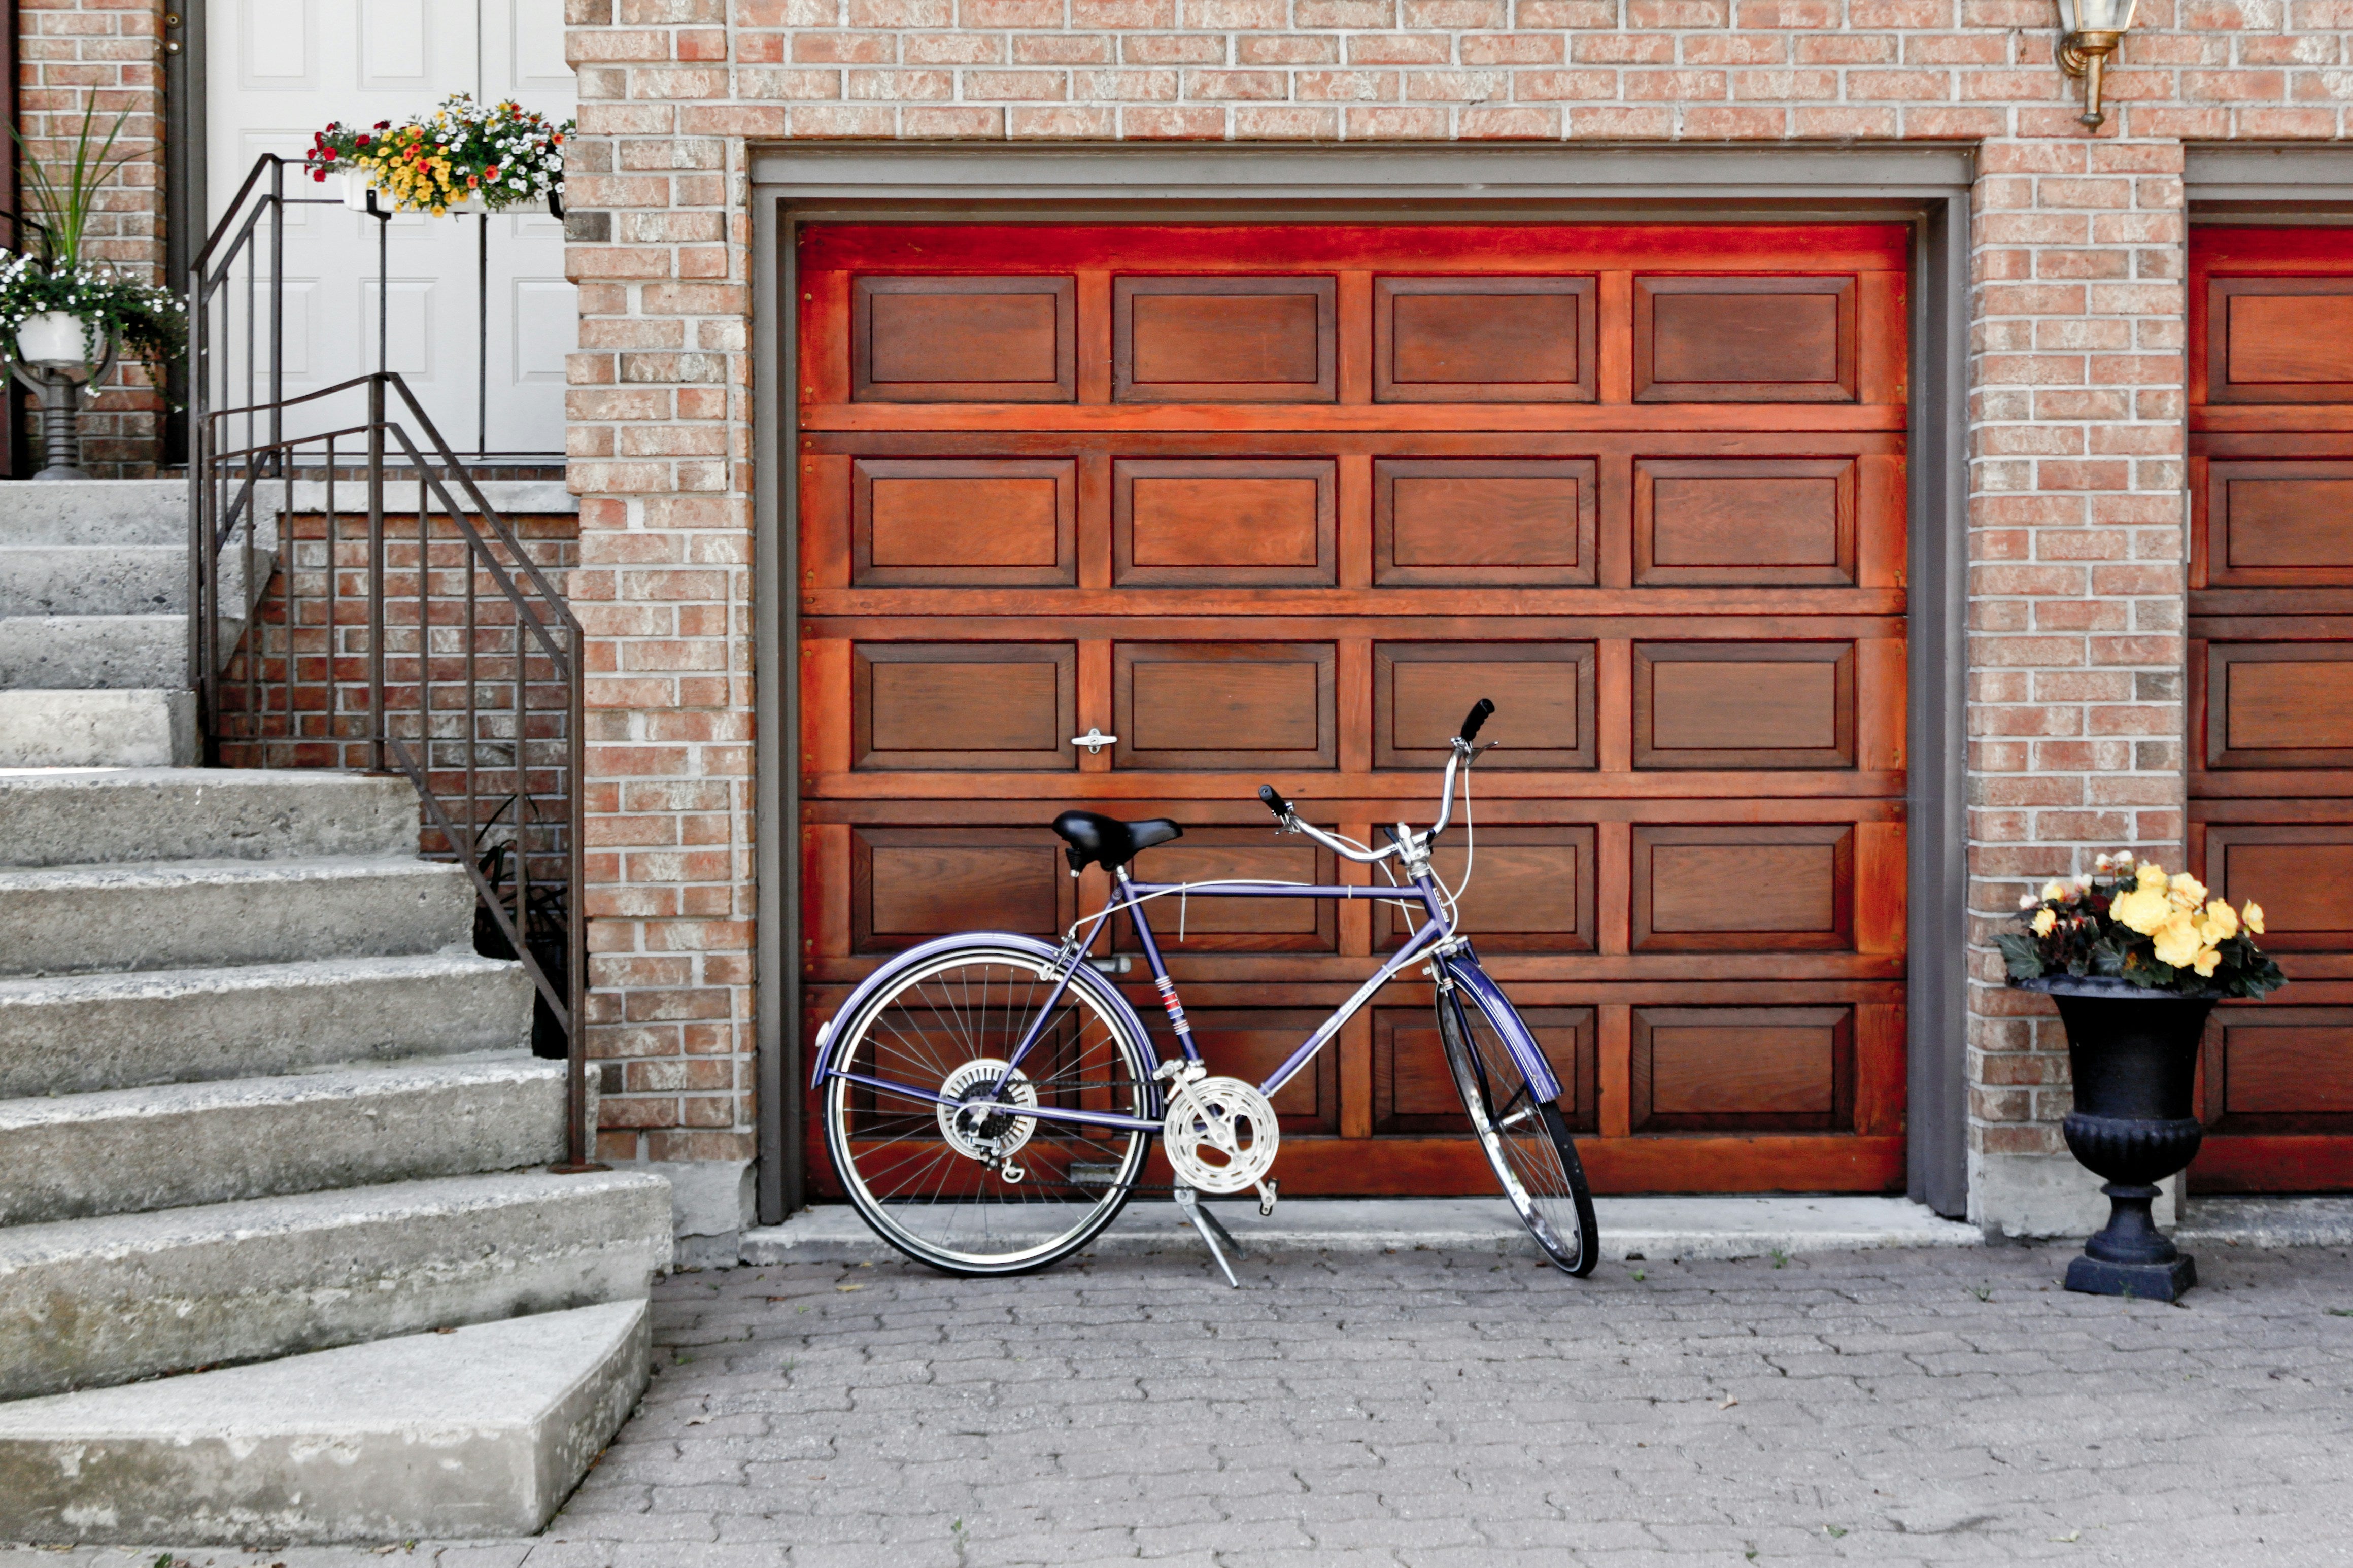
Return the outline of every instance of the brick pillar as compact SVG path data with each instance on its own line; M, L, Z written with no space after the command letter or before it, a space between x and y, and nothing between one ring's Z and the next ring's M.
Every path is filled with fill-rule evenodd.
M145 282L165 283L164 250L162 0L19 0L19 129L27 144L21 157L57 168L70 156L86 111L94 100L93 140L101 140L118 114L128 114L113 152L132 156L103 190L84 251ZM149 381L145 365L122 365L85 409L81 421L85 468L101 479L151 477L161 454L160 426L166 399ZM29 178L21 181L26 213L37 217Z
M2058 1124L2072 1103L2064 1036L2047 1000L2009 990L1989 932L2014 916L2020 893L2091 868L2096 854L2125 848L2183 865L2186 534L2184 443L2185 231L2179 142L2055 139L1986 142L1977 190L1970 387L1971 526L1969 755L1973 1003L1970 1030L1969 1217L2019 1235L2094 1229L2105 1210L2094 1177L2067 1157Z

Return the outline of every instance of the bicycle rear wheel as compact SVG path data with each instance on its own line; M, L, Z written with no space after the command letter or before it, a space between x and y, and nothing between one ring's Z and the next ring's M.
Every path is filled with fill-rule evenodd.
M1053 989L1037 956L980 939L918 964L861 1004L828 1039L829 1074L821 1094L828 1151L850 1202L881 1237L907 1256L944 1272L969 1276L1017 1274L1044 1268L1081 1249L1118 1215L1142 1170L1150 1133L1022 1115L1030 1106L1102 1111L1151 1119L1155 1107L1149 1047L1130 1008L1082 974L1064 990L1011 1082L1003 1071Z
M1514 1209L1552 1263L1575 1277L1589 1275L1598 1260L1598 1229L1588 1188L1565 1119L1555 1103L1538 1099L1505 1043L1504 1029L1481 996L1459 982L1440 988L1437 999L1438 1022L1448 1064L1476 1134ZM1514 1015L1510 1023L1526 1034Z

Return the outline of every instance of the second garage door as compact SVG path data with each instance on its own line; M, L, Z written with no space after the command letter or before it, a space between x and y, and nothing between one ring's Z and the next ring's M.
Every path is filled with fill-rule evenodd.
M1180 819L1187 836L1140 862L1153 879L1335 878L1319 850L1273 835L1252 792L1265 781L1361 840L1381 821L1427 818L1448 735L1478 696L1499 705L1478 787L1468 931L1553 1053L1599 1191L1888 1190L1904 1181L1905 229L1899 226L872 225L804 227L797 265L805 992L809 1032L885 956L940 932L990 926L1053 936L1103 895L1100 872L1072 882L1044 825L1064 805ZM1281 1097L1287 1194L1487 1191L1440 1058L1426 988L1398 984ZM1157 922L1212 1069L1260 1079L1403 936L1384 909L1201 900ZM1450 881L1463 865L1460 833L1438 858Z

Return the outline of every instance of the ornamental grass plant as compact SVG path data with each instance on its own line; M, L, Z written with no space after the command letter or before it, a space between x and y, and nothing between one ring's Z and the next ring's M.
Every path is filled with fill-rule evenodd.
M509 100L485 109L462 92L447 98L436 110L396 126L387 121L359 130L335 121L318 133L304 164L317 182L336 172L365 181L390 199L396 210L442 216L455 204L477 198L491 212L543 202L563 185L563 145L575 122L554 123Z
M2039 895L2021 894L2018 918L2024 929L2000 932L1994 937L2013 983L2065 976L2114 978L2141 988L2199 996L2260 997L2287 983L2282 970L2253 941L2264 932L2263 910L2252 899L2236 910L2186 871L2168 876L2160 864L2125 854L2097 857L2094 874L2046 883Z

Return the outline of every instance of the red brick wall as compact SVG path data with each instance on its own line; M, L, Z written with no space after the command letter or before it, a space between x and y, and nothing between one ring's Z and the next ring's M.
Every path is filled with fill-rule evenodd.
M659 1096L607 1100L608 1125L644 1130L654 1153L749 1154L751 835L747 789L751 618L747 144L794 138L1653 141L1939 140L1979 146L1969 340L1971 909L1989 921L2007 914L2021 887L2120 847L2178 859L2182 837L2183 139L2339 137L2352 92L2343 0L2147 0L2109 84L2116 112L2095 135L2076 123L2081 89L2054 68L2055 5L2033 0L569 0L582 107L568 185L583 318L571 405L572 482L584 505L576 598L600 647L590 763L609 869L595 932L604 1053L663 1065ZM2055 1024L2038 1025L1980 944L1972 1021L1972 1164L2056 1153L2068 1090Z
M148 282L164 282L163 72L161 0L18 0L19 130L26 143L18 157L44 161L61 171L93 100L98 107L92 139L100 140L118 114L129 114L114 150L132 157L103 191L88 253ZM159 426L165 402L140 365L124 365L85 409L81 421L85 468L98 478L150 477L161 453ZM38 216L27 180L22 182L24 210Z

